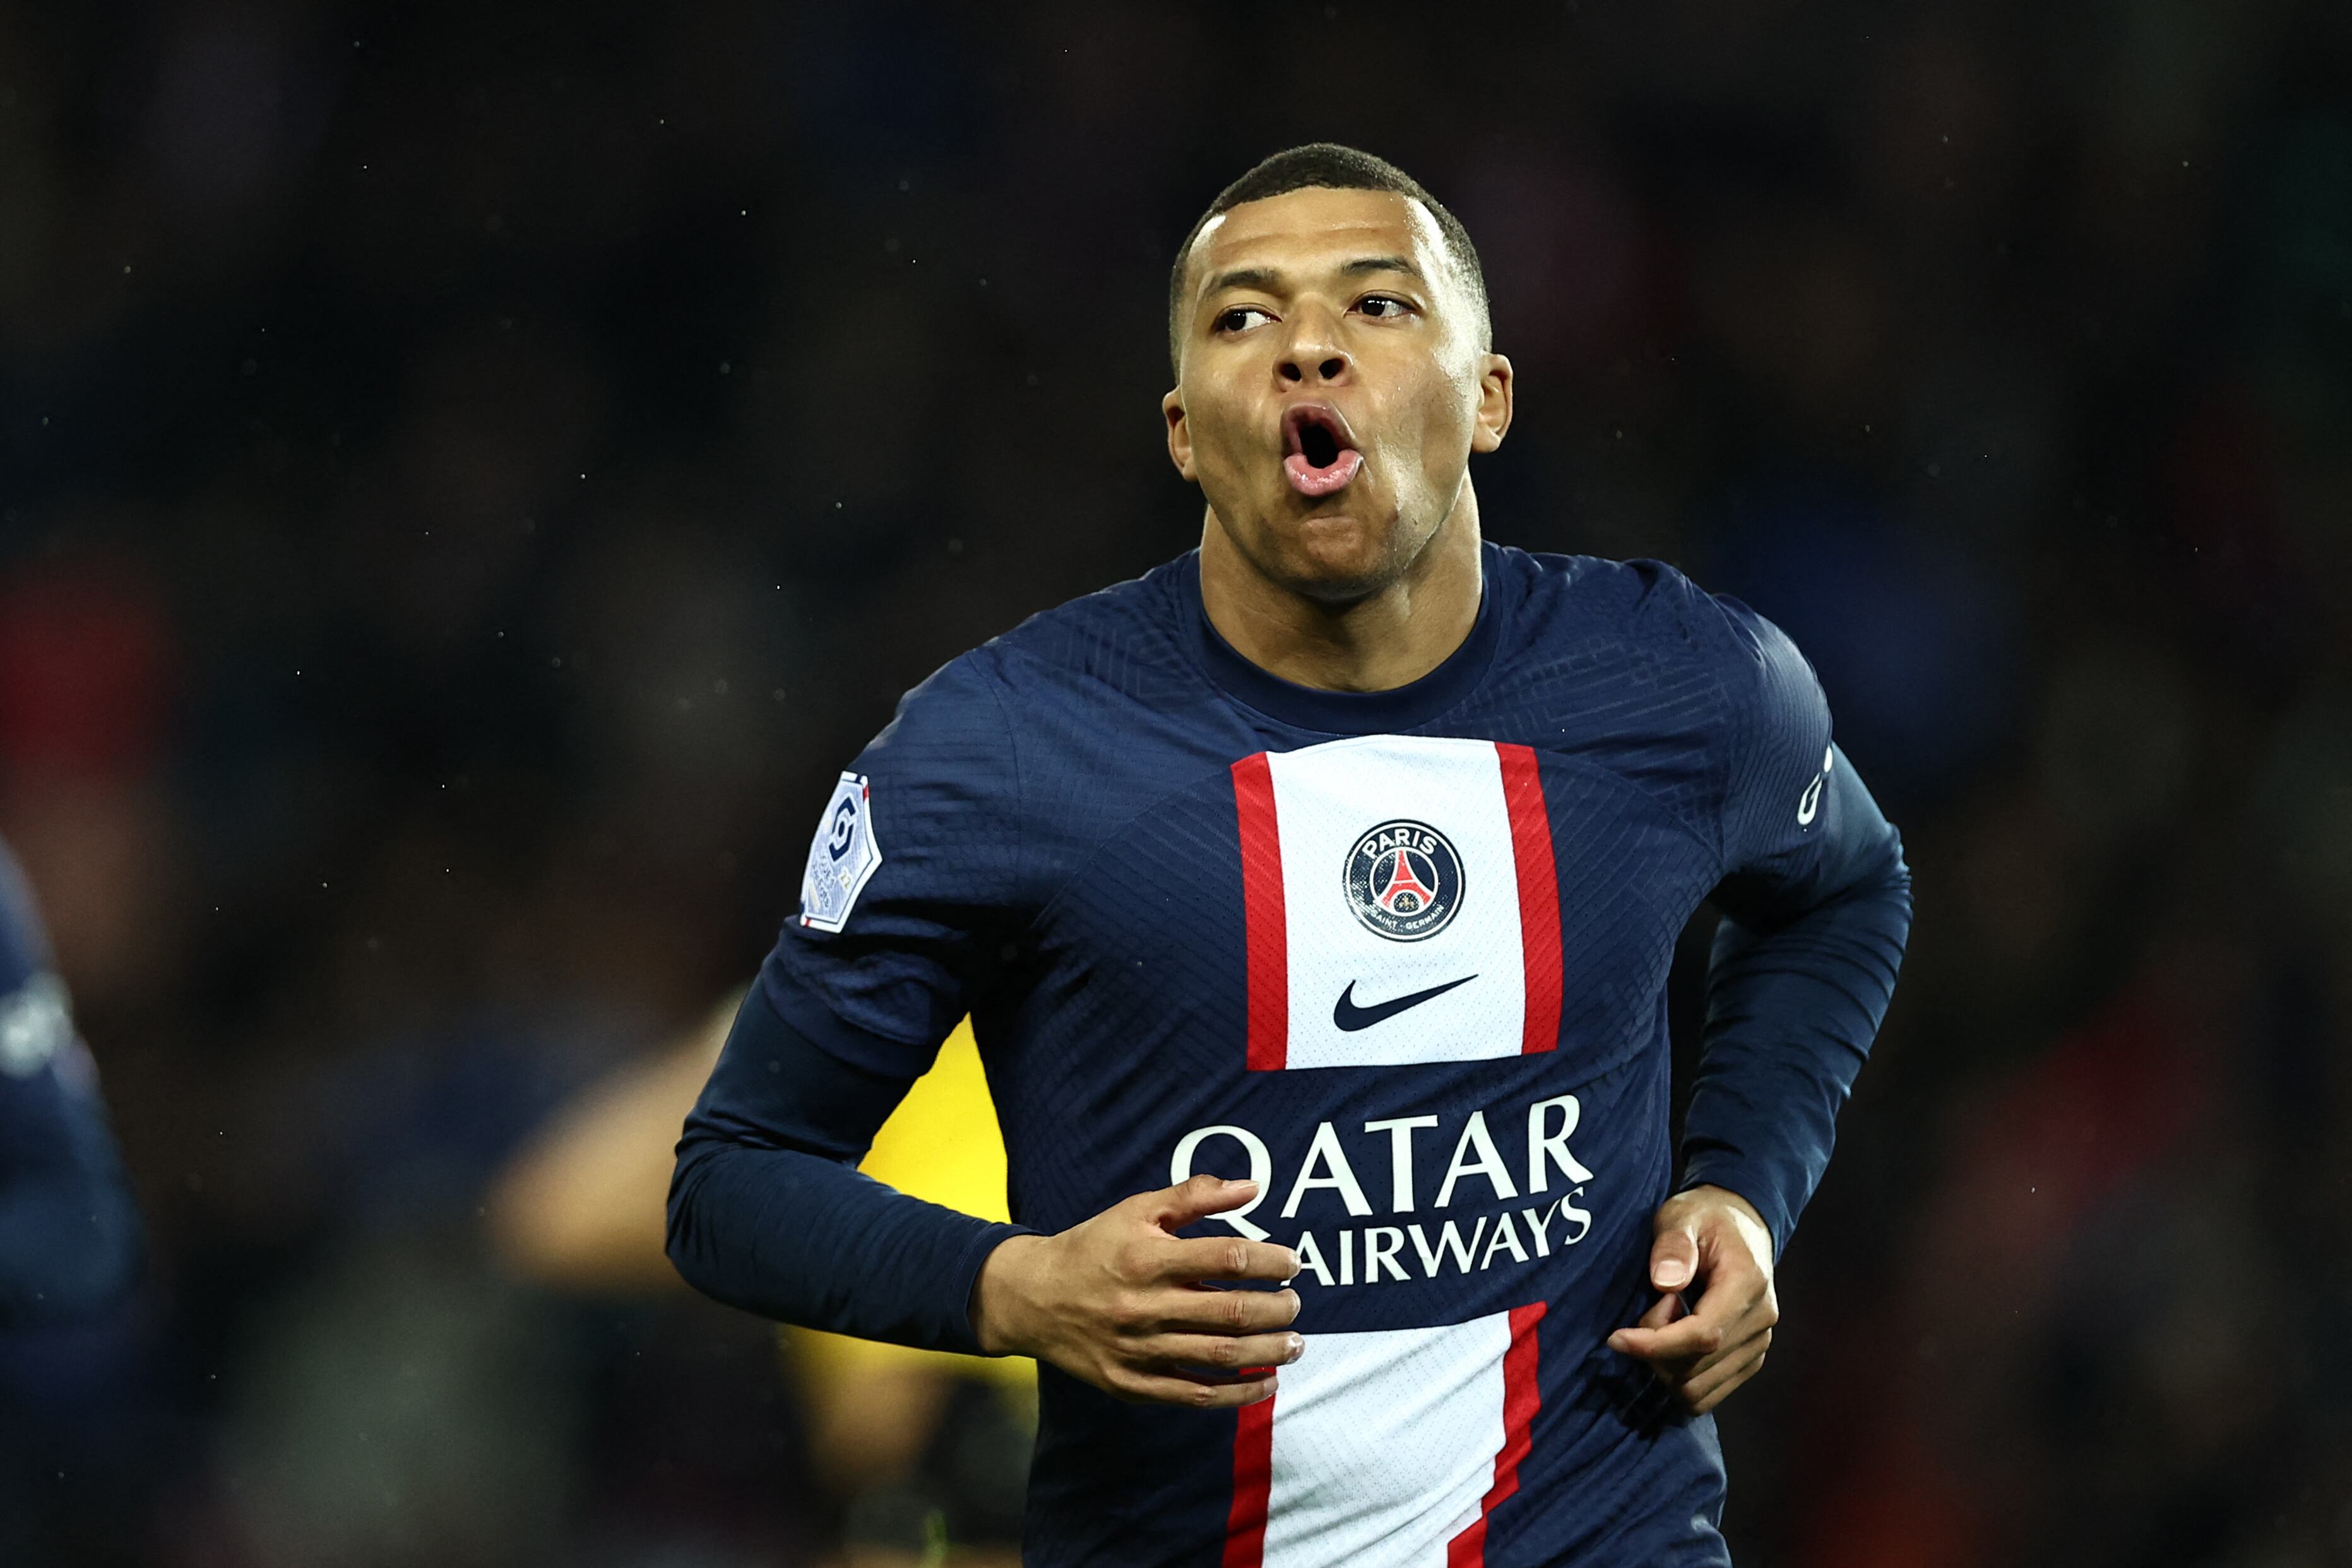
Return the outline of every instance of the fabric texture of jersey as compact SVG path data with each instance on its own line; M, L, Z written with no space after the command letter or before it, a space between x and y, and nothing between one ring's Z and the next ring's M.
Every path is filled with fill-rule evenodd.
M1720 1563L1723 1477L1711 1420L1679 1415L1648 1373L1603 1343L1644 1310L1651 1215L1672 1187L1665 980L1679 931L1710 893L1727 912L1682 1173L1748 1197L1782 1247L1828 1156L1833 1121L1890 995L1909 914L1898 840L1831 740L1829 710L1809 666L1770 624L1658 564L1534 555L1488 545L1475 629L1438 670L1401 690L1359 696L1297 688L1251 665L1219 639L1202 611L1195 556L1037 617L934 674L847 772L811 858L822 906L790 922L763 972L760 999L808 1047L878 1080L911 1081L969 1010L1003 1128L1013 1219L1051 1232L1197 1171L1259 1181L1252 1205L1210 1224L1297 1247L1306 1351L1272 1401L1233 1414L1126 1405L1047 1367L1024 1552L1033 1564ZM855 873L822 883L832 842Z

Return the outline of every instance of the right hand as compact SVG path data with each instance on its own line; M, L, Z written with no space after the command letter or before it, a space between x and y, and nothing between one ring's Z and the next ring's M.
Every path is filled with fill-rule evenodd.
M1234 1236L1190 1239L1174 1232L1248 1203L1255 1184L1196 1174L1179 1185L1129 1198L1057 1236L1017 1236L999 1245L985 1261L973 1289L971 1318L981 1344L987 1352L1031 1354L1122 1399L1206 1408L1239 1407L1272 1396L1277 1385L1274 1369L1297 1360L1304 1340L1286 1329L1300 1309L1297 1291L1217 1289L1214 1283L1261 1280L1287 1284L1300 1267L1291 1248Z

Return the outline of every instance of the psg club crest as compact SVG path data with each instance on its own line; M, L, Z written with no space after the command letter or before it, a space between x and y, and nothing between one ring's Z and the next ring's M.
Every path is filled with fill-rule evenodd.
M1451 921L1461 906L1465 879L1460 858L1452 843L1434 828L1417 821L1400 819L1381 824L1360 837L1348 854L1344 873L1345 897L1357 920L1378 936L1400 942L1417 942L1436 934Z

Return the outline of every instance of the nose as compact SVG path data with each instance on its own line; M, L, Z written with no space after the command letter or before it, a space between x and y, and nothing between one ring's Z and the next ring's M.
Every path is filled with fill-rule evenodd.
M1344 381L1352 371L1352 359L1337 342L1336 325L1323 310L1307 310L1295 317L1295 333L1278 367L1279 377L1290 384L1334 384Z

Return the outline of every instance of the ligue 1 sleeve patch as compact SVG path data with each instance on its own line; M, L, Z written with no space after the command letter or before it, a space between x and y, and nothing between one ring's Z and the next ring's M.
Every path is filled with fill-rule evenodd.
M883 860L871 820L869 780L864 775L845 772L821 820L808 857L802 890L801 925L834 933L842 931L858 896Z

